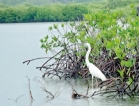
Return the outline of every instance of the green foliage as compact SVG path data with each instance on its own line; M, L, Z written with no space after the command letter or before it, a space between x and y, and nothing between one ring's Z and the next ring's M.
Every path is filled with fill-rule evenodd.
M133 81L133 79L129 77L127 82L126 82L129 86Z
M102 0L0 0L0 3L5 4L11 5L15 5L23 3L30 3L36 5L42 5L47 4L60 3L64 4L73 3L77 3L88 2L97 1L95 2L104 1Z
M100 10L101 14L103 12L112 11L117 11L118 9L122 10L122 12L113 14L116 16L118 15L121 16L120 14L126 15L128 14L127 10L130 10L130 6L131 0L107 0L109 1L103 0L91 0L93 2L88 2L89 0L84 1L80 0L72 0L68 1L62 0L52 0L54 1L48 0L44 1L36 0L29 0L28 2L25 0L14 0L12 4L14 4L15 1L17 1L17 3L22 3L23 1L23 4L22 4L14 6L3 5L5 4L9 4L13 1L10 0L8 1L2 1L3 4L0 4L0 14L1 18L0 22L2 23L7 22L57 22L62 21L60 22L67 21L73 21L82 20L83 18L83 14L99 12ZM136 4L134 5L137 6L138 6L139 2L138 0L134 0L131 2ZM59 3L72 2L69 4L52 4L53 2L55 3ZM106 26L111 23L104 22L105 26ZM39 5L44 4L41 6L31 5L33 4L37 4ZM132 11L131 14L135 14L136 12L137 11ZM71 4L75 2L77 4ZM132 4L131 7L135 6ZM79 2L84 2L82 3L77 3ZM106 15L105 18L107 18ZM31 4L29 4L30 2ZM93 24L95 24L94 22Z
M123 7L124 7L132 3L139 3L139 1L137 0L108 0L108 2L106 6L112 9Z
M117 71L121 77L128 76L130 72L131 68L132 69L136 62L136 57L139 52L139 42L139 19L136 15L135 9L133 4L131 4L131 8L129 14L125 16L122 10L118 11L112 12L108 10L107 11L92 13L94 14L88 14L84 15L85 21L81 21L76 23L75 22L71 23L68 24L70 30L71 29L75 29L65 33L65 34L61 37L66 39L65 40L71 44L81 43L82 42L86 42L90 43L93 49L93 51L91 54L94 58L98 58L101 54L102 50L105 48L108 53L108 55L105 60L109 59L113 59L119 61L119 66L117 67L120 67ZM42 48L46 49L46 51L50 50L56 47L64 47L64 42L59 41L59 37L53 36L51 41L48 42L48 37L46 37L47 39L46 41L45 39L41 40L42 46ZM59 26L55 24L49 28L50 31L57 30L59 33ZM66 25L61 23L61 28L62 26L63 30ZM84 55L84 52L80 52L80 53L76 55ZM127 83L131 83L131 79L129 79Z
M122 77L123 79L124 75L124 70L117 70L119 73L121 78Z
M87 22L86 24L88 28L89 26L93 28L100 29L100 31L98 35L97 36L93 36L93 39L89 40L91 38L84 40L92 44L92 48L97 52L91 54L96 57L100 55L100 50L104 49L105 47L109 55L107 58L111 58L116 59L119 61L120 61L120 70L117 70L121 77L123 77L126 75L128 76L128 74L123 74L125 70L131 70L135 64L136 62L136 56L137 56L139 52L137 48L139 48L138 44L139 40L139 33L138 28L139 26L138 21L139 23L139 19L136 15L136 11L133 4L131 4L131 8L129 14L125 16L122 11L110 12L110 11L102 13L101 12L93 14L89 14L85 15L85 18ZM132 78L130 77L128 82L127 82L128 84L132 82ZM93 40L94 39L96 40Z
M0 10L0 14L1 18L0 22L4 23L15 22L43 22L64 21L74 21L80 19L80 20L83 19L83 14L86 14L87 12L87 8L85 6L76 4L76 5L71 4L69 5L64 5L60 4L52 5L38 6L34 6L27 4L24 5L13 7L8 6L10 7L1 8Z
M86 66L84 62L85 62L84 58L86 53L86 51L83 46L79 45L86 42L91 43L92 51L90 54L90 62L92 62L100 68L105 74L107 78L111 78L108 81L108 88L106 92L115 90L116 94L114 97L118 94L119 96L120 97L127 94L129 97L133 97L138 93L138 89L136 89L138 85L138 75L139 49L139 17L136 16L136 10L133 4L131 4L131 7L128 14L125 15L123 11L122 10L114 12L108 9L105 11L97 12L92 14L88 14L84 15L84 21L77 22L65 23L61 24L60 26L55 24L54 25L49 27L50 32L51 31L58 31L57 35L53 34L52 35L49 40L48 36L47 36L40 40L42 44L42 48L47 52L50 50L55 50L55 48L61 48L62 52L58 52L54 57L58 60L57 54L59 54L59 58L65 55L64 59L65 61L65 58L69 57L69 61L72 57L68 56L71 52L72 50L73 56L74 57L76 57L78 61L82 60L81 62L83 67L80 69L78 66L79 72L77 73L80 73L82 69ZM64 31L63 35L60 31L62 27Z

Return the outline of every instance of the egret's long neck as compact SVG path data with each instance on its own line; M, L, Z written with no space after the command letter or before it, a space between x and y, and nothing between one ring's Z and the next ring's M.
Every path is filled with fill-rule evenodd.
M88 68L90 62L89 61L89 55L91 51L91 47L89 46L88 45L88 50L86 54L86 63Z

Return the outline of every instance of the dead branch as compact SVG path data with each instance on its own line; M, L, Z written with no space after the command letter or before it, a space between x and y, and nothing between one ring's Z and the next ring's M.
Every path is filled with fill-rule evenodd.
M35 100L32 95L30 84L30 79L26 76L28 80L29 85L28 86L29 92L30 102L30 106L34 100Z
M17 102L20 98L24 96L25 95L20 95L15 99L10 99L10 98L7 100L13 100L11 101Z
M47 102L53 99L59 95L58 93L60 86L58 89L56 93L54 94L51 93L51 92L47 90L44 84L43 85L39 79L38 82L43 86L41 87L43 91L44 91L52 97L47 96L48 100L45 102Z
M26 63L27 63L27 65L32 61L40 59L44 59L49 58L51 57L39 57L41 58L36 58L24 61L23 64Z

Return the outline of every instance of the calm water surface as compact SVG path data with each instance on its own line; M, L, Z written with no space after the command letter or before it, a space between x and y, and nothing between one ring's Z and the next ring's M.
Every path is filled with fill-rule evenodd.
M0 106L31 106L29 105L36 106L138 106L139 102L139 100L130 101L132 100L121 101L114 99L111 100L104 97L97 96L92 99L83 99L73 100L71 97L72 91L71 87L67 82L63 80L46 78L45 79L41 79L42 73L34 67L39 66L44 62L44 60L40 60L32 62L28 65L22 64L22 62L28 59L30 59L38 57L51 56L51 54L50 53L46 54L45 53L40 47L41 45L39 41L42 38L49 33L47 29L50 26L54 23L23 23L21 24L0 24ZM70 80L70 81L74 86L78 92L79 93L86 93L86 89L87 87L80 81ZM52 100L47 102L47 94L42 90L43 84L46 88L47 90L54 94L58 93L56 97ZM26 77L27 75L30 80L30 85L32 93L34 100L32 104L30 104L29 91L28 80ZM90 96L93 91L90 90ZM41 81L42 85L41 85L39 81ZM19 98L17 101L15 99Z

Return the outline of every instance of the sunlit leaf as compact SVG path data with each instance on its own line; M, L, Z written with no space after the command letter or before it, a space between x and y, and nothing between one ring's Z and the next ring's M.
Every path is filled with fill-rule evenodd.
M63 27L66 25L63 23L60 25Z
M49 30L52 30L53 29L51 25L49 28Z
M43 39L40 39L40 42L43 43Z
M127 83L129 86L133 81L133 79L129 77Z
M114 46L114 42L112 41L110 41L112 42L108 41L106 46L108 49L112 49Z
M54 29L58 29L58 24L53 24Z
M114 39L114 41L116 44L120 44L120 37L119 39L118 37Z
M118 70L119 73L122 78L124 75L124 70Z

